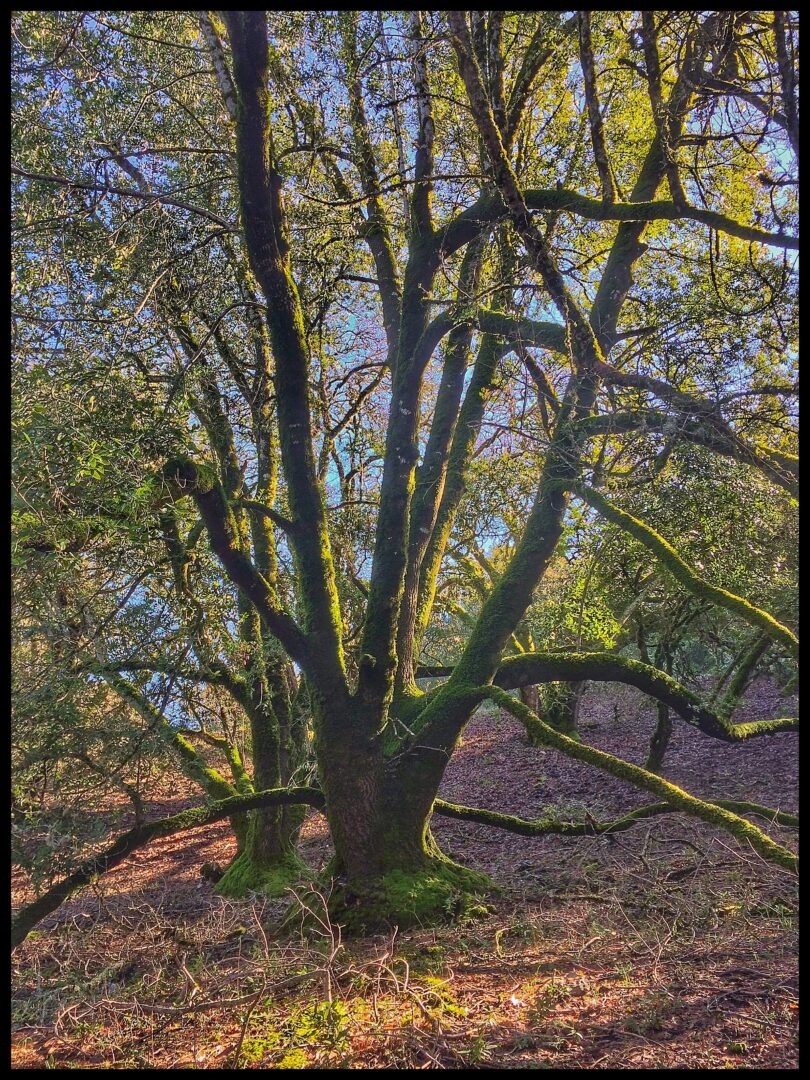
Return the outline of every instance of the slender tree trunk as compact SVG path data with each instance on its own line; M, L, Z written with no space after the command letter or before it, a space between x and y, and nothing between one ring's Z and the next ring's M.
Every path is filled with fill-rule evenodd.
M519 688L519 692L521 701L534 712L541 713L540 700L540 688L536 685L524 686Z
M307 810L304 805L279 805L259 808L248 814L243 841L216 890L222 895L241 896L251 889L260 889L268 895L283 893L292 880L299 876L302 866L296 851L299 833ZM277 657L263 683L263 692L269 696L251 711L251 733L253 764L253 785L255 790L269 790L287 785L305 753L306 739L302 724L296 724L287 689L285 673L282 669L283 658Z
M576 737L578 707L583 685L582 681L551 684L545 719L556 730L568 735Z
M649 772L660 773L663 763L664 757L670 738L672 730L672 722L669 707L660 701L657 706L657 722L655 730L650 740L649 750L645 767Z
M662 769L664 758L671 736L673 727L669 707L663 702L657 702L657 720L656 727L650 740L648 755L645 766L648 771L658 774ZM670 676L672 673L672 655L670 649L659 647L655 656L656 667L662 667L661 660L664 660L664 669Z

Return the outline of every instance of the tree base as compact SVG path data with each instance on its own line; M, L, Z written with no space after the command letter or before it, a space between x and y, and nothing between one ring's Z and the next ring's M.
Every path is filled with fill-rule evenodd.
M304 875L309 872L307 867L295 856L291 854L269 866L258 863L246 852L241 852L231 863L219 881L214 891L218 895L234 899L244 898L249 892L259 892L268 897L281 896Z
M459 866L445 857L430 856L416 869L393 869L368 886L361 888L338 884L329 898L329 915L348 935L364 935L396 926L402 929L415 926L428 926L446 923L461 923L485 916L491 910L484 902L485 897L498 889L486 875Z

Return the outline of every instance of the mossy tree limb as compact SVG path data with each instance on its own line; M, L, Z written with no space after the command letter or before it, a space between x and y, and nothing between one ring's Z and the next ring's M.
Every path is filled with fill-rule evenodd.
M158 733L166 744L177 756L185 774L197 783L210 797L221 800L237 795L237 789L217 770L208 766L186 737L179 733L158 709L131 683L121 676L108 671L102 671L103 680Z
M219 750L228 762L236 791L240 794L252 794L255 790L253 783L244 766L240 752L226 737L209 731L203 728L197 729L186 728L178 729L178 733L184 736L194 736L202 738L205 742Z
M196 502L205 526L211 548L220 560L232 581L255 607L267 629L280 640L289 654L306 669L312 667L312 659L305 635L289 614L277 606L273 590L256 568L249 556L243 549L242 537L234 514L217 479L209 475L208 470L187 458L173 458L164 465L164 475L178 497L191 496Z
M567 189L525 189L526 206L533 211L563 211L586 220L619 222L629 236L639 237L646 225L658 221L692 220L737 238L792 251L798 249L798 238L785 233L774 233L736 221L724 214L688 205L680 208L671 200L655 199L654 194L664 176L660 154L657 149L638 178L646 180L642 188L648 197L637 198L635 190L629 201L606 204L600 199ZM482 228L494 224L505 215L503 204L496 196L482 196L475 204L461 212L437 232L444 252L450 254L472 240ZM654 175L657 182L650 183Z
M380 295L389 359L395 352L401 314L402 283L399 278L389 220L380 191L381 184L367 119L360 75L361 65L358 56L358 12L345 10L340 17L343 56L347 64L349 112L360 179L366 198L366 219L359 226L374 260Z
M460 321L450 329L444 352L442 374L429 435L422 462L416 472L409 527L407 565L397 635L397 668L395 692L412 691L416 644L416 629L419 595L420 573L428 547L434 533L445 486L452 443L459 414L473 331L472 322ZM462 302L466 293L474 293L478 286L487 236L482 236L464 252L456 296L457 302Z
M414 732L416 744L412 750L413 762L408 767L418 771L425 769L433 773L437 790L447 761L471 712L463 711L468 701L475 686L492 679L499 666L501 656L529 606L535 586L541 579L562 532L566 504L565 489L579 473L582 465L583 439L577 431L576 420L591 411L596 391L596 379L574 373L570 378L559 410L535 500L522 537L509 563L487 598L462 654L447 684L422 700L417 715L410 714L406 721Z
M670 805L726 831L744 844L748 844L764 858L794 873L798 873L798 857L768 836L746 819L713 803L698 798L647 770L572 739L554 730L524 705L499 688L491 687L487 694L496 704L516 717L526 726L535 729L537 741L550 746L573 758L590 764L634 786L657 795Z
M141 825L124 833L105 851L85 861L67 878L53 886L35 901L19 910L12 921L12 950L22 942L37 923L54 911L80 888L126 859L131 853L154 840L263 807L305 803L321 810L324 796L316 789L309 787L295 787L229 797L208 805L192 808L171 816Z
M342 625L323 494L317 478L309 397L309 352L300 295L292 273L287 221L282 200L282 177L277 167L270 116L268 26L265 12L225 12L232 53L234 82L237 94L237 135L240 203L250 264L266 300L265 313L275 365L274 377L281 454L293 522L307 524L291 535L299 576L304 617L303 633L313 641L309 665L323 692L340 701L347 696L342 640ZM287 651L297 660L287 639L280 637Z
M784 718L731 725L725 716L706 707L697 696L664 671L615 653L526 653L505 659L501 664L494 678L495 685L503 689L513 689L538 683L581 680L619 682L634 686L673 709L688 723L710 736L728 742L738 742L749 738L798 728L798 718Z
M726 692L717 705L717 712L724 717L731 717L739 704L750 682L757 664L771 646L771 639L769 635L763 632L753 642L740 659L733 673Z
M622 221L605 265L591 310L590 321L606 351L615 342L616 328L623 306L632 286L634 266L647 249L643 239L647 224L643 211L640 219ZM684 59L666 103L673 134L677 135L695 95L702 69L713 39L723 29L729 13L714 13L694 25L684 51ZM657 132L650 145L628 201L637 206L653 202L666 173L666 152ZM684 213L686 208L677 209L673 201L670 205L676 217Z
M508 150L503 141L470 36L464 12L450 11L447 16L451 42L456 52L460 74L465 85L470 106L490 163L495 184L508 212L512 224L519 235L555 306L564 320L574 362L578 369L584 369L604 360L600 346L586 317L569 290L544 237L533 220L509 158Z
M625 831L639 822L656 816L686 811L667 802L657 802L640 807L612 820L602 821L591 818L582 821L566 820L555 813L531 820L489 810L469 807L437 799L432 810L440 816L487 825L520 835L535 837L547 835L586 836ZM727 800L715 800L710 804L735 813L760 816L782 827L798 828L799 820L798 816L750 802Z
M741 617L748 623L762 628L772 639L781 643L794 656L798 657L798 640L792 631L776 620L769 613L738 596L711 584L696 574L669 543L653 529L625 511L619 509L602 495L586 485L577 485L571 488L603 517L631 535L656 555L661 563L677 581L698 597L715 604Z
M474 451L487 403L495 386L499 354L497 338L485 333L477 352L471 379L458 415L449 452L443 489L428 543L420 564L415 616L413 654L416 660L429 622L435 599L440 567L455 520L457 510L465 492Z

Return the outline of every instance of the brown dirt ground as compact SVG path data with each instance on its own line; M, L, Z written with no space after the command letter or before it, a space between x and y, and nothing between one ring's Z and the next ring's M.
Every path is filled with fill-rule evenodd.
M257 897L241 902L223 901L198 874L202 862L226 863L234 849L226 822L154 842L64 905L13 954L13 1068L377 1068L797 1068L796 886L792 877L701 822L674 815L656 818L615 836L525 838L478 825L435 818L434 832L442 848L463 864L487 871L501 888L491 915L470 925L406 932L344 944L330 925L307 938L274 936L267 928L282 907ZM552 803L565 818L585 807L598 818L612 818L650 798L583 764L527 745L521 727L503 713L476 715L448 769L441 794L450 800L535 818ZM796 735L785 733L735 746L713 742L677 720L663 775L699 796L745 799L795 813L798 789ZM590 691L580 712L580 729L587 742L642 764L655 717L645 698L630 689ZM794 713L767 680L758 680L749 692L742 721ZM196 802L192 790L172 780L150 791L149 817L163 816ZM330 855L325 822L313 811L305 824L301 853L316 871ZM13 880L15 905L32 899L31 886L19 871ZM758 821L777 840L792 847L793 832Z

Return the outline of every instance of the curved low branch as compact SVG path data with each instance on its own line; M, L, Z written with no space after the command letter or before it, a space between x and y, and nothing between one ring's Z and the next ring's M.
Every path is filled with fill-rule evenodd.
M596 491L583 485L576 485L570 489L599 512L603 517L631 535L656 555L659 560L675 579L695 595L738 615L750 624L760 627L772 638L785 646L793 656L798 657L798 639L789 629L775 619L767 612L753 605L743 598L711 584L696 574L663 537L638 519L616 507Z
M561 681L600 681L619 682L634 686L672 708L688 723L708 735L726 742L739 742L750 738L798 728L798 718L789 718L732 724L722 716L704 706L698 697L670 676L654 667L613 653L527 653L505 659L495 675L494 685L502 689L515 689L522 686Z
M25 939L36 924L54 911L80 888L120 863L134 851L155 839L218 821L233 815L262 807L305 803L321 810L324 804L323 794L317 789L308 787L295 787L269 790L249 795L231 797L205 806L195 807L132 829L122 835L104 852L85 861L67 878L53 886L35 901L19 910L12 921L11 944L13 950Z
M658 802L639 807L616 819L607 821L592 819L581 821L564 820L553 814L538 819L528 820L489 810L469 807L437 799L434 804L433 812L441 816L490 826L525 836L564 835L568 836L593 835L623 831L643 820L663 814L685 812L683 807L674 806L667 802ZM797 816L753 803L729 800L715 800L711 805L740 814L758 815L784 827L798 828L799 820Z
M773 840L746 819L716 804L699 799L673 784L648 771L605 752L578 742L556 731L539 718L533 711L501 689L489 687L487 694L496 704L516 717L530 730L538 743L551 746L571 757L596 767L634 786L658 795L671 806L679 809L726 831L744 844L748 844L764 858L794 873L798 873L798 856Z

